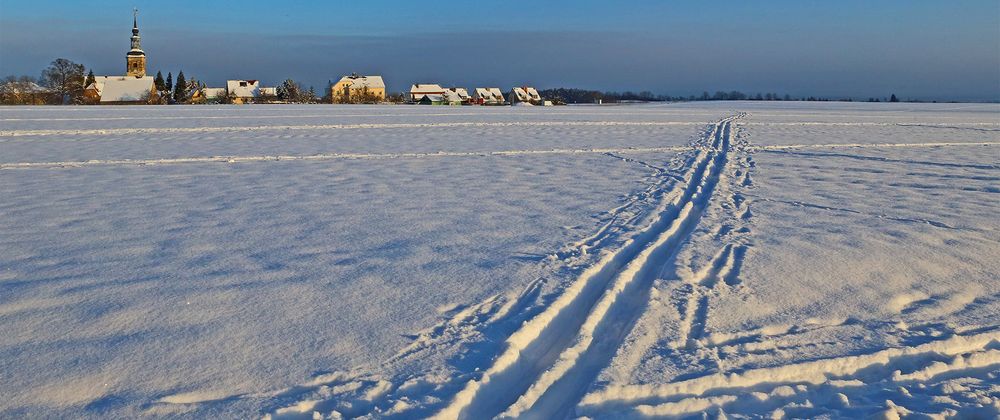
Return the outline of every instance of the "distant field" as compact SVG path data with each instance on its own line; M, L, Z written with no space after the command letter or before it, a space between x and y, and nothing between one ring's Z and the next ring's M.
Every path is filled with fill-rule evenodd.
M722 102L620 106L505 107L327 106L0 107L0 396L0 418L157 416L313 418L314 412L331 417L454 418L669 417L727 413L767 419L772 416L861 418L884 413L1000 416L1000 105Z

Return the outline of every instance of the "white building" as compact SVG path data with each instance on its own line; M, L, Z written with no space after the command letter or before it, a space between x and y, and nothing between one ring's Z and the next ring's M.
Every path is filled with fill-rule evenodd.
M127 76L95 76L95 82L86 87L85 95L90 98L99 98L99 103L107 104L112 103L147 103L156 98L156 94L154 82L154 78L150 76L141 77Z
M209 88L207 87L203 89L203 93L206 99L213 100L211 99L216 99L226 94L226 88Z
M510 104L515 105L519 104L526 105L543 105L543 101L538 92L535 88L526 86L521 87L514 87L509 96Z
M453 87L444 90L442 96L445 104L454 105L459 105L471 103L471 98L466 88Z
M482 105L502 105L505 101L502 91L498 88L492 87L494 88L477 88L475 89L473 98L475 103Z
M227 80L227 84L226 88L230 95L242 99L250 99L258 97L262 94L261 88L259 80Z
M444 95L444 88L437 84L412 84L410 91L410 100L414 102L419 102L427 95L433 95L433 100L437 103L438 98Z

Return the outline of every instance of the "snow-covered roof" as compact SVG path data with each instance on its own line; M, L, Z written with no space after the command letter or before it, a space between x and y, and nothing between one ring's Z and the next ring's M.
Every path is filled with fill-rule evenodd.
M443 91L443 95L444 99L448 102L463 102L469 99L470 97L466 89L464 88L448 88Z
M474 93L475 97L483 100L489 102L503 102L504 98L503 94L500 88L492 87L494 88L476 88Z
M512 90L512 100L516 99L520 101L537 101L542 100L538 92L535 88L526 86L524 87L514 87Z
M203 93L206 98L216 98L221 96L226 93L226 88L209 88L207 87L203 89Z
M410 89L410 93L414 95L419 94L441 94L444 90L440 85L436 84L413 84Z
M41 86L34 82L8 81L0 83L0 85L4 89L12 93L20 94L41 93L46 93L52 91L45 87Z
M442 94L420 94L420 99L416 100L421 101L425 99L431 102L444 102L446 97Z
M340 79L339 83L346 83L353 89L369 88L370 89L384 89L385 85L381 76L368 75L370 76L349 75L351 76L345 76Z
M129 76L96 76L93 84L87 87L96 89L100 97L100 102L136 102L146 100L154 88L154 79L151 75L140 78Z
M259 80L227 80L227 88L229 92L237 97L244 98L250 98L258 96L260 93Z

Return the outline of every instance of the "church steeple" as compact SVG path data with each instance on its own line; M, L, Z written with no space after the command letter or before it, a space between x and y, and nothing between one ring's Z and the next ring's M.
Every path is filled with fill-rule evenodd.
M142 77L146 77L146 59L144 51L141 49L139 31L137 24L137 19L138 9L133 9L133 24L131 40L131 48L127 55L127 76Z

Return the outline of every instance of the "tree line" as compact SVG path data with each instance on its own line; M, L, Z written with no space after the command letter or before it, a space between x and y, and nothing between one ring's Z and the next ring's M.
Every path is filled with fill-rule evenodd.
M31 105L54 104L88 104L83 90L96 80L92 70L85 74L85 67L68 59L59 58L53 61L42 72L39 78L27 76L8 76L0 81L0 104L10 105L27 104ZM630 91L620 92L591 90L571 88L540 89L540 95L556 104L589 103L663 102L754 100L763 101L855 101L850 97L836 98L809 96L794 97L788 94L766 93L747 94L740 91L716 91L713 95L706 91L700 95L678 96L655 94L649 91L634 92ZM235 93L224 88L222 94L207 98L205 84L180 72L175 79L171 71L165 78L159 70L154 78L155 95L151 93L146 99L149 104L232 103L237 100ZM243 101L258 103L336 103L340 102L363 103L377 103L380 99L372 94L368 97L356 94L333 97L329 86L321 99L313 87L306 89L299 83L291 79L287 79L276 87L275 92L263 91L257 96ZM866 102L901 102L895 93L886 98L870 97ZM386 102L405 102L405 92L385 97ZM908 98L905 102L922 102Z
M802 96L794 97L788 94L780 95L776 93L763 93L749 94L739 91L716 91L713 95L706 91L699 95L679 96L663 95L656 95L649 91L635 92L628 91L620 92L591 90L571 88L557 88L538 90L541 96L552 101L557 104L584 103L667 102L718 101L748 100L759 101L842 101L851 102L856 100L849 97L835 98L812 96ZM866 102L901 102L894 93L887 98L870 97ZM904 102L923 102L919 100L909 99Z
M93 71L86 72L85 66L64 58L57 58L46 67L38 78L25 75L19 76L8 76L0 80L0 104L9 105L84 104L90 103L84 92L86 88L97 81ZM206 84L179 72L175 77L170 71L165 78L161 71L157 71L153 83L155 94L151 92L143 99L150 104L231 103L235 100L235 95L224 88L223 94L212 98L206 96ZM306 89L300 84L288 78L275 89L275 95L264 91L252 101L263 103L314 103L319 100L313 87Z
M92 70L85 73L85 66L64 58L57 58L46 67L38 78L24 75L20 76L8 76L0 81L0 104L11 105L85 104L90 103L85 94L85 89L97 80ZM204 89L205 85L192 78L186 78L182 70L175 80L170 72L165 80L159 71L154 79L155 95L151 93L144 98L150 104L164 103L189 103L196 97L195 93Z

